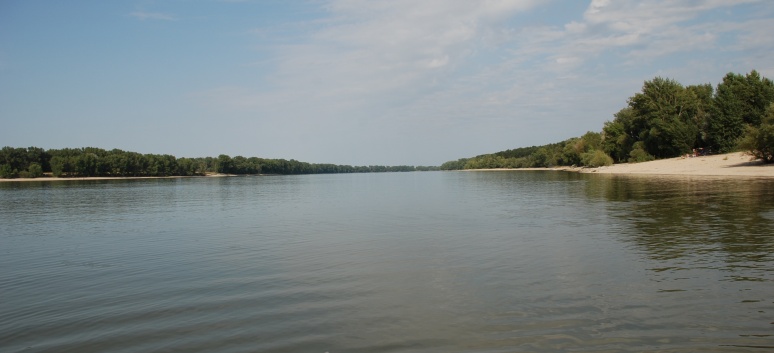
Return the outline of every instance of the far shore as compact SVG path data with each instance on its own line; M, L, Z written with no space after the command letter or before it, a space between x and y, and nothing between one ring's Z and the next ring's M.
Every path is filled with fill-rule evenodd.
M593 168L579 167L524 168L473 169L464 171L543 171L547 170L586 173L630 175L665 175L688 176L753 177L774 178L774 164L765 164L758 160L753 160L749 154L740 152L726 154L694 157L679 157L639 163L625 163L602 167ZM0 179L0 182L66 181L99 180L159 179L188 178L203 178L236 176L228 174L208 174L204 176L176 176L154 177L67 177L63 178L51 177L29 178Z
M690 176L754 177L761 177L774 178L774 164L764 164L759 160L753 160L751 155L741 152L727 154L693 157L679 157L639 163L626 163L603 167L594 168L572 167L538 168L504 169L477 169L472 171L533 170L545 170L568 171L584 173L631 175L667 175Z
M0 178L0 182L24 182L47 181L74 181L97 180L128 180L151 179L167 179L190 178L202 178L221 177L236 176L236 175L216 173L218 174L212 174L193 176L169 176L147 177L137 177L133 176L125 177L51 177L25 178L20 178L6 179Z

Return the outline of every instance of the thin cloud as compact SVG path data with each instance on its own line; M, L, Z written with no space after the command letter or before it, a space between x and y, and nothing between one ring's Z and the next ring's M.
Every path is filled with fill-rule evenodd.
M272 81L280 89L286 87L289 93L328 99L382 99L388 94L425 94L440 89L449 89L449 83L488 72L509 80L522 81L523 75L517 73L528 64L531 72L537 71L569 77L567 70L583 69L583 65L593 63L604 56L610 61L629 65L682 52L710 51L718 47L720 38L732 36L740 39L740 43L730 49L770 43L769 36L762 36L761 21L743 18L730 19L723 25L713 27L701 21L697 24L692 22L707 12L757 1L685 0L616 1L593 0L581 17L559 25L522 26L511 19L544 3L537 1L427 1L399 0L387 2L371 1L334 0L326 3L330 16L320 21L294 44L274 47L274 63L278 63ZM486 66L479 64L482 59L487 61ZM485 67L495 70L480 71Z
M760 35L773 28L770 21L742 17L725 19L720 13L720 20L708 23L700 19L711 11L717 12L736 6L759 1L723 1L715 0L697 1L661 0L639 1L626 1L593 0L583 15L583 19L570 22L562 27L536 27L523 31L531 36L526 39L516 37L515 42L521 44L515 51L521 55L544 55L554 57L573 57L579 60L592 61L604 55L614 54L622 63L635 64L681 52L698 52L716 50L723 45L719 40L730 37L737 39L736 43L729 45L725 49L741 50L746 43L769 44L770 36Z
M149 20L177 21L176 17L171 15L155 12L136 11L129 14L129 16L136 18L142 21Z
M439 73L450 74L466 62L476 46L482 46L484 38L497 31L496 24L514 14L536 7L539 1L424 1L402 0L386 2L337 0L329 3L327 7L330 14L328 21L321 21L305 40L277 48L278 65L274 78L277 85L291 87L298 93L299 87L306 92L307 97L319 96L322 91L327 97L342 99L383 99L385 94L404 94L423 90L437 82Z
M230 87L201 93L202 101L258 116L275 116L299 126L313 126L330 134L346 130L389 136L442 133L452 137L466 136L483 144L511 147L551 142L600 128L646 80L658 75L683 74L689 85L718 79L732 67L769 73L774 67L750 52L771 52L774 42L766 33L773 30L770 20L741 10L729 17L725 14L754 1L715 1L650 0L591 1L587 9L562 23L534 22L531 17L543 7L560 6L539 1L397 0L391 2L336 0L326 3L327 17L313 19L302 31L291 31L294 40L278 42L256 35L263 51L271 54L260 63L267 73L256 86ZM522 132L535 131L545 127L554 138ZM659 67L658 60L670 60L669 67Z

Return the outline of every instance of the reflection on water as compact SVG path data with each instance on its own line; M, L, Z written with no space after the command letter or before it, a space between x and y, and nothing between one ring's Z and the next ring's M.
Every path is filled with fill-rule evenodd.
M598 182L588 184L587 193L590 197L601 197L607 200L609 213L638 232L628 231L625 238L644 250L653 259L680 263L689 262L694 266L710 266L723 272L727 280L762 281L774 281L774 238L772 214L774 210L774 182L766 179L737 179L682 177L644 177L598 176ZM738 275L736 269L745 269Z
M772 229L774 222L774 181L759 179L663 178L522 171L518 172L460 172L75 182L0 183L0 351L19 352L438 352L761 352L774 347L774 267Z
M723 332L734 333L718 343L717 350L758 349L774 349L773 297L768 293L774 293L774 220L771 216L774 211L774 181L769 179L739 178L630 176L600 176L593 177L594 182L587 184L586 193L590 198L604 200L608 214L615 218L616 239L633 245L633 250L646 256L647 270L652 281L659 283L659 292L670 296L670 300L682 300L686 303L680 314L695 317L695 325L713 334ZM705 310L724 313L715 317L701 313ZM703 307L697 314L691 310Z

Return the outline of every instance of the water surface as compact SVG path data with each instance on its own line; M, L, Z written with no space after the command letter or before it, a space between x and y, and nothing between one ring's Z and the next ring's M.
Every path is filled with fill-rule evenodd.
M351 352L760 352L774 349L774 180L754 179L628 177L552 172L440 172L100 181L0 183L0 352Z

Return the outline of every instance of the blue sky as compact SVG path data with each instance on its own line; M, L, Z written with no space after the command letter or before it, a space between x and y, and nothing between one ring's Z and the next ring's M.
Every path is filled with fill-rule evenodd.
M373 1L335 0L283 1L264 0L48 1L0 1L0 146L56 148L89 146L187 157L236 155L355 165L438 165L449 160L520 147L557 142L590 131L598 131L646 81L658 76L675 79L683 84L716 83L728 72L746 73L754 69L774 79L774 2L763 0L586 0L407 0Z

